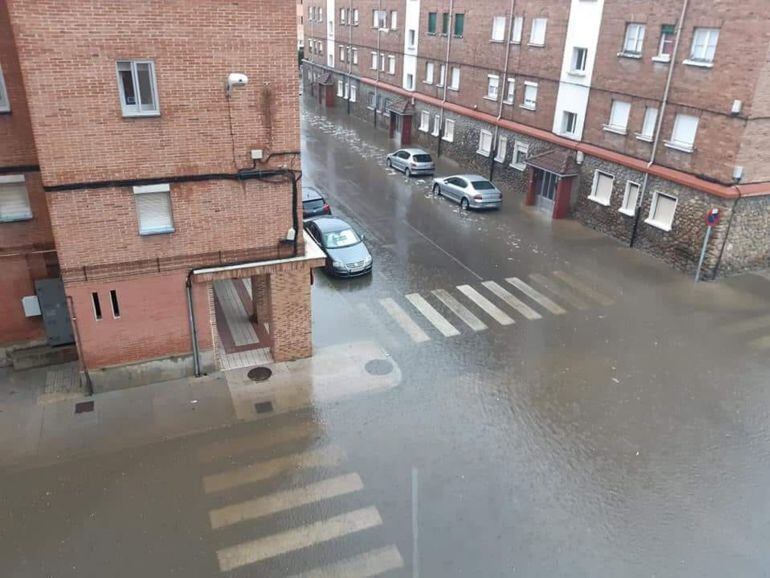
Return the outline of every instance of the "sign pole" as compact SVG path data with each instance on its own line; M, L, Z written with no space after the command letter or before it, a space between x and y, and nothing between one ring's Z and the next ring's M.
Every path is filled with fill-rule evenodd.
M696 284L699 282L702 265L704 260L707 247L712 231L712 227L708 225L706 232L700 255L699 261L696 272L694 283Z

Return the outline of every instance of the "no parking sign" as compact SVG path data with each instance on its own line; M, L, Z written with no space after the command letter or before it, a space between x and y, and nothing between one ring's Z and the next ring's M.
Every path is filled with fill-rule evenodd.
M699 281L701 271L712 229L718 225L720 220L720 212L718 208L712 208L705 214L705 220L707 227L701 252L695 276L695 284Z
M708 227L714 227L718 225L720 220L720 213L718 208L712 208L706 213L705 217L706 223Z

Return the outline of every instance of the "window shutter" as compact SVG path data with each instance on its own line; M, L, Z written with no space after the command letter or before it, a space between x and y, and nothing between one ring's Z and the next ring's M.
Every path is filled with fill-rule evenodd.
M596 178L597 179L594 197L608 203L611 196L614 178L610 176L602 173L597 173Z
M9 177L7 182L0 181L0 221L11 221L31 218L32 214L29 202L26 186L24 181L24 177ZM16 179L12 181L9 179Z
M673 221L676 204L676 199L665 194L658 193L657 197L655 213L653 219L656 222L670 227Z
M135 194L140 233L144 234L173 231L173 222L171 212L171 208L170 195L168 191L163 191L159 192L144 192Z

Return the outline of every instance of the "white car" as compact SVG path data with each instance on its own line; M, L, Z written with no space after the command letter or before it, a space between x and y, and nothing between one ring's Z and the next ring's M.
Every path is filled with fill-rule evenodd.
M435 168L434 162L430 154L421 149L415 148L409 148L405 149L400 149L388 155L386 159L386 166L402 171L408 178L412 175L433 175Z
M502 193L496 186L487 179L478 175L464 174L434 179L433 188L433 193L440 196L445 196L459 203L463 209L499 209L502 203Z

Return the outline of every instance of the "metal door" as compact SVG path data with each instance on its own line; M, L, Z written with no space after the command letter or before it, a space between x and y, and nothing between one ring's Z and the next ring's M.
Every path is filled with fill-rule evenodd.
M391 112L392 121L394 125L393 138L401 145L401 141L403 126L403 119L401 115Z
M47 335L49 345L54 346L74 343L74 339L67 302L62 280L58 278L35 280L35 287Z
M556 191L559 178L557 175L549 172L538 170L536 177L536 207L549 215L553 214Z

